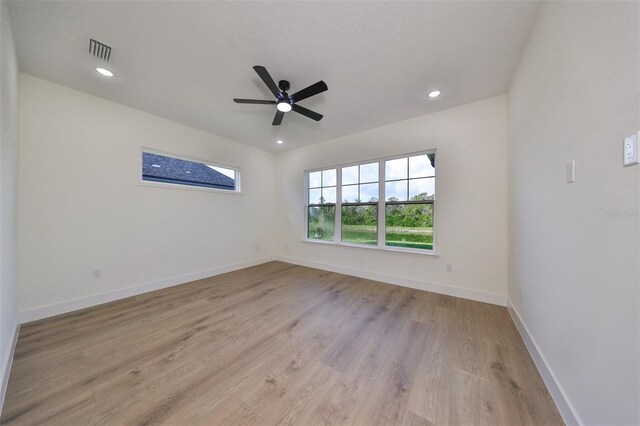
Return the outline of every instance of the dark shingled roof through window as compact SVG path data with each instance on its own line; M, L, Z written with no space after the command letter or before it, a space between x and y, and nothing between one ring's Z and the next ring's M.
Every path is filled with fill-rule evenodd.
M213 188L229 190L235 190L235 180L203 163L196 162L174 158L146 152L143 152L142 176L143 180L169 183Z

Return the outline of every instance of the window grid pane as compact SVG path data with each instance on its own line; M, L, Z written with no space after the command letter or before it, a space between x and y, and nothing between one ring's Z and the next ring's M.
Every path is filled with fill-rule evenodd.
M318 188L322 186L322 180L321 173L322 172L318 171L317 172L313 172L309 173L309 188Z
M334 240L335 228L335 206L317 206L308 208L308 221L307 238L311 239L326 240Z
M313 188L309 190L309 204L319 204L321 203L322 189L320 188Z
M342 186L342 200L343 202L354 203L358 198L358 189L359 185L355 184L356 185L348 185Z
M358 244L377 245L377 217L378 205L360 205L358 206L342 206L342 222L341 233L343 242Z
M322 171L322 186L325 187L332 186L336 186L336 169L328 169Z
M431 165L431 161L426 154L417 156L409 157L409 178L428 177L434 176L435 172L435 168Z
M373 183L363 184L359 185L359 196L360 202L377 202L379 197L379 186L377 182Z
M322 202L323 204L327 203L332 204L336 202L336 187L334 186L332 187L323 187L322 190Z
M397 181L385 182L385 195L387 201L406 201L408 193L407 180L401 180Z
M430 178L425 178L409 179L409 200L418 200L433 199L435 192L435 178L428 177Z
M388 181L392 180L407 179L408 177L408 158L404 157L406 158L402 158L391 160L387 160L385 163L385 179Z
M433 250L433 204L428 204L400 204L386 205L385 210L385 244L386 246Z
M343 167L342 170L342 185L358 184L358 166L351 166L349 167Z
M365 164L359 166L359 183L371 183L378 182L379 178L378 173L379 169L378 162L373 163Z

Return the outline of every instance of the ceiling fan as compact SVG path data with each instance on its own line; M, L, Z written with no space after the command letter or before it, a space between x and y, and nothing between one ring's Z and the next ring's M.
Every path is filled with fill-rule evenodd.
M290 83L285 80L280 80L277 86L265 67L261 66L254 66L253 68L262 80L276 97L276 101L270 100L236 99L235 97L233 102L245 104L264 104L271 105L275 104L277 109L272 125L280 125L285 113L292 110L316 121L320 121L323 117L323 115L298 105L297 102L328 90L326 83L322 80L303 89L291 95L286 92L290 87Z

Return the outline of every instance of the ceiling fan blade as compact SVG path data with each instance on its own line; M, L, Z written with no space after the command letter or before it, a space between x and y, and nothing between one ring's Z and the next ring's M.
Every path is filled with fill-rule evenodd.
M234 102L242 104L276 104L276 101L266 100L243 99L242 99L234 98Z
M316 121L320 121L323 117L323 115L316 112L295 104L292 106L292 110L303 115Z
M275 125L280 125L285 114L284 112L278 110L275 115L272 125L277 126Z
M301 90L290 96L291 99L295 102L297 102L315 95L328 90L328 88L325 82L321 80L314 84L306 88Z
M268 72L265 67L261 66L254 66L253 68L259 76L267 86L274 95L278 96L281 93L277 85Z

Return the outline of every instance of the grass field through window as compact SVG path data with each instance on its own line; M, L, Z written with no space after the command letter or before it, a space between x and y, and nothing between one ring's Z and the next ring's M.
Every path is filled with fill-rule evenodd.
M433 228L419 227L410 228L402 227L387 227L386 232L386 245L392 247L399 247L431 250L433 247ZM342 225L342 242L360 244L373 245L377 245L377 230L376 226L364 225ZM317 221L309 224L309 239L333 240L334 236L334 221L325 221L322 225Z
M386 246L424 249L433 249L433 228L415 228L393 227L387 227L386 232L386 241ZM342 241L344 242L360 244L377 245L377 230L375 226L359 225L342 225Z

